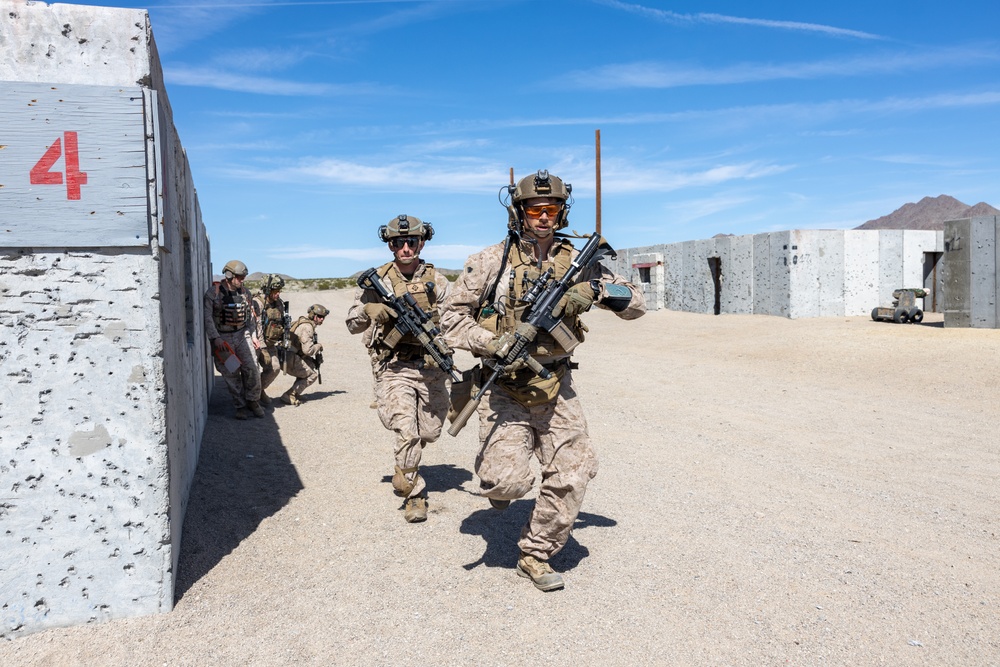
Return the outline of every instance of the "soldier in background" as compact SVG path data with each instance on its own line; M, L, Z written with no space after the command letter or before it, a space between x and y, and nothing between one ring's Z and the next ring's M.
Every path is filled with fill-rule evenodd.
M565 546L582 504L588 483L596 475L598 465L572 375L571 352L543 329L528 347L529 354L552 374L547 381L527 368L510 372L488 391L479 406L481 448L475 463L482 493L496 510L504 510L512 500L525 496L535 483L530 457L536 457L541 467L541 483L529 521L520 534L517 573L545 592L564 587L561 575L553 571L548 561ZM577 254L568 237L555 233L568 225L571 186L541 170L507 189L508 239L469 257L448 301L442 307L441 325L449 345L468 350L478 357L499 357L527 311L521 298L541 274L550 268L556 281L566 273ZM579 342L585 329L579 315L595 304L627 320L641 316L647 308L640 290L597 263L584 270L553 310Z
M303 391L318 380L320 376L319 369L322 363L322 354L323 346L319 343L316 328L322 324L329 311L325 306L318 304L314 304L309 307L305 316L300 316L291 327L291 348L288 353L286 372L297 378L292 387L280 397L284 404L297 406L303 402L301 396Z
M258 402L261 391L261 377L254 350L260 345L256 339L256 324L251 305L252 300L251 293L242 285L249 271L242 261L232 260L223 267L223 280L211 286L204 295L204 327L212 347L214 362L233 398L236 419L244 420L248 418L248 408L256 417L263 417L265 413ZM239 364L228 357L235 356Z
M266 394L266 390L280 374L284 357L287 352L286 342L290 343L290 332L285 329L290 326L284 303L281 299L280 293L284 286L285 280L277 274L267 274L262 281L260 291L253 298L254 311L257 321L257 337L261 344L258 354L261 370L261 386L260 403L270 406L272 399Z
M376 292L358 287L345 323L352 334L364 333L363 340L369 352L373 369L375 401L380 420L385 428L395 432L395 464L392 482L395 494L404 498L404 519L410 523L421 522L427 519L426 482L418 472L423 446L438 439L449 407L447 376L426 354L421 344L409 333L390 348L384 339L394 328L393 319L398 313L382 302ZM449 294L450 284L445 276L419 258L419 253L434 233L431 225L413 216L400 215L379 229L379 236L393 254L393 260L377 268L377 274L389 292L396 295L411 294L421 308L437 322L438 318L437 305Z

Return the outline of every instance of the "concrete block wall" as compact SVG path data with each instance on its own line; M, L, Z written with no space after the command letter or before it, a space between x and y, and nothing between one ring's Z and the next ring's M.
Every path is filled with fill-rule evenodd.
M902 287L924 287L927 258L944 250L943 232L912 230L792 230L737 237L719 237L712 239L643 247L642 253L659 253L663 256L664 308L709 314L715 311L715 287L708 261L715 260L721 265L720 313L739 314L764 314L794 318L868 315L875 306L891 304L893 291ZM627 269L619 262L615 270ZM629 249L622 256L632 257Z
M880 303L879 290L880 280L879 275L880 265L879 230L849 230L844 233L844 313L858 314L868 312L880 305L890 305L891 302Z
M946 222L944 234L943 281L945 327L1000 328L1000 271L1000 216L980 216Z
M0 396L0 637L11 637L47 628L171 610L180 532L206 414L210 367L197 308L210 280L209 248L187 162L174 129L146 12L77 5L3 2L0 20L0 81L44 84L70 99L84 87L139 87L144 98L145 137L138 138L149 185L140 242L127 246L97 244L69 222L59 240L36 238L31 245L17 244L17 230L0 244L0 371L5 380ZM32 215L29 209L8 210L10 195L34 187L40 201L52 192L28 184L26 167L0 155L1 217L7 221ZM81 202L100 190L103 174L85 152L90 123L80 120L81 170L92 169ZM0 144L16 147L24 135L7 136L11 122L0 124ZM14 86L0 84L0 99ZM61 202L69 217L72 201Z
M753 261L753 237L749 235L720 238L720 254L723 260L721 304L722 312L737 314L751 314L754 300Z

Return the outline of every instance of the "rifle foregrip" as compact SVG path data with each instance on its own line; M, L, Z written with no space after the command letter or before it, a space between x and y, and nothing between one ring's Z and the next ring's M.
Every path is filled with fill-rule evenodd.
M470 400L457 416L448 430L449 435L456 437L464 427L472 415L478 408L482 398Z

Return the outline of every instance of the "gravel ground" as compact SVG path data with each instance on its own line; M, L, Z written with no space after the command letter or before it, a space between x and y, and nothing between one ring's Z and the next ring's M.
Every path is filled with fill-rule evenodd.
M399 499L391 494L392 440L371 409L370 368L360 342L342 325L351 291L290 294L295 315L317 300L334 311L319 333L326 350L323 384L311 387L303 407L278 406L265 420L234 421L224 387L218 382L185 523L174 610L168 614L48 631L0 643L1 665L514 665L1000 665L1000 566L996 522L1000 465L996 427L1000 345L998 331L943 329L941 316L928 315L923 325L892 325L858 317L791 320L762 316L711 316L663 311L626 323L600 311L585 316L592 331L579 353L577 378L601 464L569 544L551 563L566 579L565 590L542 594L514 573L519 531L533 504L527 497L500 514L474 493L475 423L427 448L423 461L431 500L427 523L405 524ZM274 395L291 385L283 376Z

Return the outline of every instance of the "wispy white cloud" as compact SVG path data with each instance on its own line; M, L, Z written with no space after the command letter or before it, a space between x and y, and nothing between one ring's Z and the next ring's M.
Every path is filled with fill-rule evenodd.
M710 13L683 14L667 10L652 8L637 4L621 2L617 0L594 0L599 4L607 6L674 25L713 24L732 24L783 30L817 33L835 37L843 37L870 40L880 40L886 38L872 33L820 24L790 21L740 17Z
M388 90L379 86L365 83L355 84L341 84L298 82L268 77L253 76L207 68L191 68L181 66L167 68L164 73L167 84L218 89L239 92L283 96L335 96L388 93Z
M691 188L709 186L716 186L736 181L747 181L773 176L790 170L794 166L772 164L756 161L743 163L715 165L687 171L676 170L668 166L644 165L631 167L623 166L617 169L602 169L602 190L612 193L665 192Z
M939 157L917 154L893 154L881 155L870 158L876 161L892 164L939 167L950 169L957 169L969 166L967 161L952 159L946 159Z
M500 164L486 164L481 160L464 160L462 166L443 168L423 162L400 162L381 165L373 165L332 158L315 160L305 159L296 165L269 170L259 170L235 169L232 173L238 177L265 181L325 183L351 187L377 188L383 192L424 192L428 190L471 192L496 192L498 182L503 182L507 169Z
M473 193L494 192L507 180L508 168L502 165L477 163L472 159L464 160L465 169L441 168L433 164L418 161L380 165L369 165L338 159L325 159L317 161L304 161L300 165L269 170L235 169L230 172L232 176L250 180L323 184L366 189L377 192L403 192L424 193L431 191ZM680 189L764 178L785 172L794 167L755 161L707 165L645 163L641 164L605 163L602 169L602 189L609 193L666 192ZM548 161L546 166L569 182L575 183L575 193L588 193L592 191L593 163L568 157Z
M949 66L969 66L1000 61L1000 51L994 47L973 47L902 53L865 54L849 58L833 59L801 63L743 63L727 67L715 68L679 63L643 62L607 65L587 70L577 70L548 81L543 85L583 90L606 90L636 88L658 89L702 85L723 85L794 79L812 79L890 74Z
M231 70L261 72L272 72L284 70L305 60L309 55L300 49L275 49L250 48L246 49L234 49L218 54L212 58L212 65L223 70Z
M667 204L663 207L664 212L670 215L671 220L687 223L743 207L754 200L752 196L721 193L710 197L689 199Z
M1000 91L943 93L921 97L895 97L873 100L848 98L823 102L751 105L687 111L576 116L514 117L465 121L451 121L406 129L409 136L446 134L539 127L605 127L619 125L656 125L670 123L698 122L709 120L747 125L779 119L793 121L823 122L835 117L854 114L902 112L917 112L948 108L973 108L1000 104ZM851 130L832 130L841 136L856 132Z
M149 10L154 34L158 49L162 55L177 52L186 46L228 29L255 13L255 9L215 3L189 4L165 2L144 7Z

